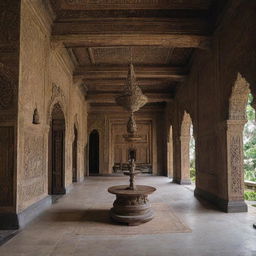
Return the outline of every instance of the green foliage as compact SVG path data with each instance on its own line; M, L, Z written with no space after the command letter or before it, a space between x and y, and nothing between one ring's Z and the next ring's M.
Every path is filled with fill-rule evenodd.
M195 140L193 136L193 127L191 124L190 131L190 139L189 150L190 166L190 178L192 182L195 182L196 177L195 162Z
M244 128L244 171L245 169L244 176L245 180L254 181L256 181L256 130L255 113L254 109L251 107L251 103L253 99L253 95L249 94L248 101L246 109L246 114L248 122L246 124Z
M192 182L195 182L196 175L196 171L195 168L190 168L190 178Z
M244 194L244 199L250 201L256 201L256 191L245 191Z

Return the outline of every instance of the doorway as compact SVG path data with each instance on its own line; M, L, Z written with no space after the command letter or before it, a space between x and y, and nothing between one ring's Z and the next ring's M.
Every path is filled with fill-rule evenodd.
M49 194L56 195L61 194L65 194L65 178L64 180L65 174L65 117L60 105L58 103L54 105L52 113L52 120L50 129L49 140Z
M97 130L93 130L90 134L89 139L89 175L98 175L99 173L99 134Z

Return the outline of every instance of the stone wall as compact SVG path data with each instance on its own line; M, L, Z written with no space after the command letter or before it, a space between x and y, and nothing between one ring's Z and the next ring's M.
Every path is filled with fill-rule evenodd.
M232 179L237 179L236 183L242 183L241 175L235 172L233 177L230 176L229 162L233 161L230 157L228 153L230 145L227 132L228 128L227 120L229 119L229 107L232 90L239 74L249 83L252 92L256 97L256 77L255 73L256 67L256 52L255 47L256 41L255 32L256 28L255 11L255 3L252 1L231 1L232 5L225 17L221 22L221 26L216 31L210 45L209 50L196 50L193 60L192 69L188 78L184 85L179 91L176 97L174 105L170 106L172 113L171 117L175 135L175 140L179 140L182 120L185 110L189 113L193 122L196 144L196 163L197 177L196 182L197 192L208 199L213 201L226 211L233 210L228 208L230 203L235 200L243 201L242 197L238 198L233 196L235 192L229 189ZM180 171L180 160L175 153L174 165L174 169ZM234 156L240 159L235 163L240 166L242 162L241 155L239 152ZM179 146L176 145L176 151L179 151ZM243 145L240 142L239 148ZM237 111L245 111L241 109Z
M0 15L1 19L0 30L0 107L0 213L11 212L16 212L16 176L15 178L16 170L16 141L17 119L17 94L19 70L19 40L20 32L19 34L20 19L19 21L20 13L20 1L16 0L12 1L1 1L0 6Z
M49 131L51 119L51 112L54 104L59 103L64 113L66 126L65 137L65 187L71 186L72 180L72 145L74 138L74 125L76 125L78 130L78 178L82 179L84 175L84 146L86 142L86 103L78 85L73 83L72 74L74 68L65 49L52 46L50 42L51 24L51 18L43 5L42 1L34 1L27 0L22 1L21 12L21 32L20 55L20 65L18 127L18 156L17 161L18 167L17 180L18 184L17 189L17 207L19 212L48 195L48 149ZM36 108L40 118L40 124L33 124L33 114Z

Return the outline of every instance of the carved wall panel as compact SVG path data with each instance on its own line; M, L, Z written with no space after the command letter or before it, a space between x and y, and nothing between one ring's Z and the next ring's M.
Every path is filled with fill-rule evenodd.
M45 172L45 162L44 155L45 157L44 146L44 137L45 136L41 135L25 134L24 153L24 178L26 179L38 177L43 176Z
M12 0L14 1L1 1L0 4L0 24L1 24L0 28L0 32L1 36L0 41L7 44L12 44L18 41L19 39L19 26L20 18L19 20L20 5L20 1L16 0Z
M45 185L43 181L41 180L38 181L31 184L25 185L20 188L20 193L19 198L21 201L23 206L24 204L24 203L32 199L39 197L45 193Z
M111 127L112 141L112 152L114 152L113 157L113 163L128 163L129 155L129 149L133 148L136 152L136 163L152 164L152 159L151 155L152 145L151 146L152 140L152 125L150 121L141 121L137 120L138 134L143 138L139 142L129 143L126 142L123 135L127 133L126 128L126 123L117 123L113 122Z
M14 205L13 204L13 194L14 186L13 182L14 176L14 127L0 127L0 207L5 207Z
M243 175L242 170L243 162L241 157L242 153L241 151L242 149L241 136L237 135L232 137L231 138L230 147L230 151L231 171L231 185L232 195L237 195L241 196L242 192L243 192L243 188L242 184L243 180Z
M3 74L0 73L0 106L0 110L6 110L12 107L14 99L14 86L10 81L10 80L6 78Z

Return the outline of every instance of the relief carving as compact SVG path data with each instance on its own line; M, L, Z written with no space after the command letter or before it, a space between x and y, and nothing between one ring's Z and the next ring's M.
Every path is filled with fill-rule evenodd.
M8 69L4 65L0 63L0 104L0 108L1 110L5 110L10 109L13 105L14 101L15 89L15 84L12 78L13 76Z
M21 189L20 197L22 202L28 201L43 194L44 194L45 190L45 186L43 181L41 180L39 181L29 185L23 186Z
M231 171L231 189L233 194L236 194L241 195L243 191L242 184L242 170L241 147L242 149L241 139L239 135L237 135L232 137L231 136L230 151Z
M66 110L64 102L65 104L65 96L61 88L55 84L53 84L52 89L52 95L50 101L48 105L47 118L47 124L50 124L52 117L52 108L57 105L59 106L62 113L64 113L64 116L66 116ZM56 104L57 103L59 104ZM66 121L67 123L67 120Z
M31 178L43 176L44 172L44 163L45 159L43 158L44 154L44 137L40 135L27 135L25 136L24 155L24 178Z
M1 37L0 41L5 42L12 43L19 40L19 10L20 10L18 1L15 2L18 4L14 4L16 3L12 1L1 1L0 6L0 25L1 23L0 30Z

